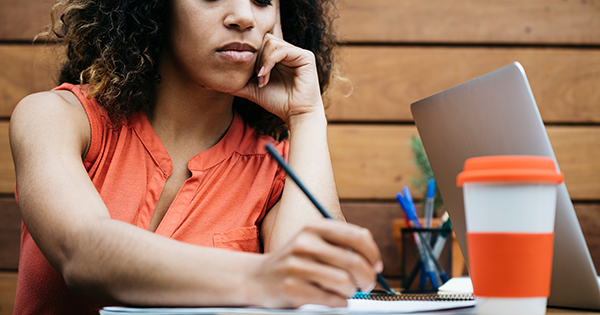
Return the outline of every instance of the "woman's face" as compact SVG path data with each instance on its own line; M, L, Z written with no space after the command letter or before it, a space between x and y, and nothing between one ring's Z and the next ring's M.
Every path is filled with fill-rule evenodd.
M161 61L161 67L168 67L169 71L160 71L163 78L174 75L186 83L194 83L213 90L224 92L231 92L236 91L243 87L256 71L255 63L262 47L265 34L274 32L274 29L280 27L278 22L279 0L171 0L171 20L166 41L166 45Z

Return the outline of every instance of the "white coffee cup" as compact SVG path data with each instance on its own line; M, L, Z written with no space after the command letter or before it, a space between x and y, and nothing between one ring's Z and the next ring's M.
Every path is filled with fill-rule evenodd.
M499 314L545 314L547 300L550 290L552 255L557 186L563 179L563 175L557 171L553 159L539 156L487 156L468 159L465 163L464 171L457 176L457 184L463 187L470 272L477 301L476 305L478 314L486 315Z

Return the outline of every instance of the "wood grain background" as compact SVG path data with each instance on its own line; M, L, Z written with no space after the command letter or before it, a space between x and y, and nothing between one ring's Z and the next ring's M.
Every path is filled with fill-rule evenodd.
M408 106L413 102L515 61L521 62L526 71L567 185L594 261L600 268L600 0L370 0L346 0L339 3L338 31L342 44L338 59L341 72L352 83L336 82L327 93L330 146L337 185L348 221L358 223L372 230L384 256L385 274L390 280L401 277L400 258L393 235L391 221L402 217L393 197L402 186L411 184L417 173L409 143L412 136L417 134ZM62 59L61 48L31 40L50 22L48 13L53 0L3 0L0 4L0 142L0 314L11 314L17 276L20 223L20 217L14 197L14 173L8 140L8 125L11 112L20 99L29 94L55 87L56 70Z

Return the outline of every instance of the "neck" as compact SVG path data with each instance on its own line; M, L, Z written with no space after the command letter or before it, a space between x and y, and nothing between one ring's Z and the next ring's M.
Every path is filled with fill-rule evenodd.
M196 153L201 152L215 145L223 136L231 124L233 117L233 111L232 106L233 96L206 89L200 86L188 83L179 84L170 80L164 80L157 88L157 95L156 104L152 112L148 115L151 124L155 132L168 149L176 147L180 144L188 148Z

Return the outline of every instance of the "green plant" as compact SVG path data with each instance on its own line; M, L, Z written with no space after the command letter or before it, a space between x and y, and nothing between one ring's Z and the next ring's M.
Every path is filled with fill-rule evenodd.
M419 174L417 178L413 178L413 186L422 192L425 199L427 192L428 183L430 179L434 178L432 170L421 140L418 136L414 135L411 138L411 148L414 155L413 161L419 170ZM443 206L443 202L436 181L434 204L434 216L437 217L438 215L438 209L441 209Z

